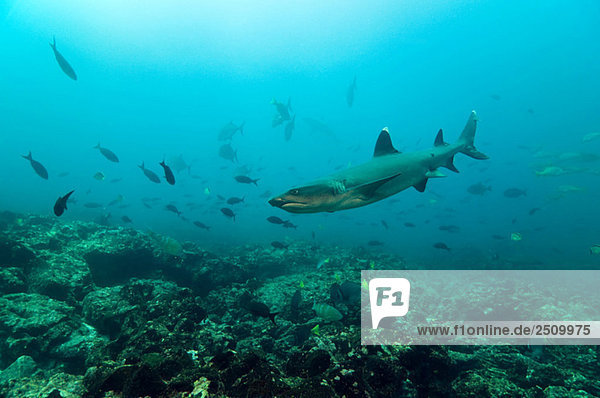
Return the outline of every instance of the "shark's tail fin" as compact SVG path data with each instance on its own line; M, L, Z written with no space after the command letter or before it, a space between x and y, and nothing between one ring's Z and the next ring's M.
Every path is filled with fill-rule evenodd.
M458 140L460 144L465 145L461 152L473 158L481 160L490 158L489 157L476 149L474 145L474 140L478 118L476 112L472 111L470 116L465 126L461 135Z

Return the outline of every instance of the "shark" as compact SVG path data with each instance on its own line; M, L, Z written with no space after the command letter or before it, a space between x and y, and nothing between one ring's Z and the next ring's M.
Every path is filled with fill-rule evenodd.
M476 112L472 111L461 134L455 143L449 144L444 141L442 128L438 131L432 148L409 153L402 153L394 148L387 126L383 128L377 139L372 159L365 163L318 179L305 185L294 187L268 201L271 205L292 213L306 213L333 212L365 206L382 200L414 186L418 192L424 192L429 179L447 177L439 169L443 167L455 173L459 172L454 163L455 154L461 153L478 160L490 159L489 157L475 148L474 140L478 119Z

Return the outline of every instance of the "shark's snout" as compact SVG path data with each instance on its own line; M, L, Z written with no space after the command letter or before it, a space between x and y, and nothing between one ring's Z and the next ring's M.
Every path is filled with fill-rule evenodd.
M281 208L286 202L285 200L280 197L274 197L267 202L274 207L278 207Z

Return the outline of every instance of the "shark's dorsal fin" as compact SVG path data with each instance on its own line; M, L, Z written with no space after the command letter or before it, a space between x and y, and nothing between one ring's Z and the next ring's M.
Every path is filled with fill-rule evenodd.
M374 157L382 156L390 154L399 153L399 151L394 148L392 144L388 129L387 127L384 127L381 132L376 143L374 153Z
M443 131L444 130L440 129L437 134L434 143L434 147L443 146L449 145L448 144L444 142L443 137Z
M377 180L361 185L355 188L354 189L358 192L364 197L371 198L380 187L384 184L393 179L401 175L401 173L397 173L397 174Z

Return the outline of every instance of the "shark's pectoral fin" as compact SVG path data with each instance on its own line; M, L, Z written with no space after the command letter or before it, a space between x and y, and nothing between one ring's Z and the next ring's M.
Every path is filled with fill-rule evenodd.
M412 186L419 192L424 192L425 190L428 179L429 178L424 178L422 181Z
M401 175L401 173L397 173L397 174L377 180L361 185L353 189L364 198L369 198L373 197L378 189L383 185L393 179Z
M425 177L428 178L442 178L447 176L437 169L436 169L425 172Z

